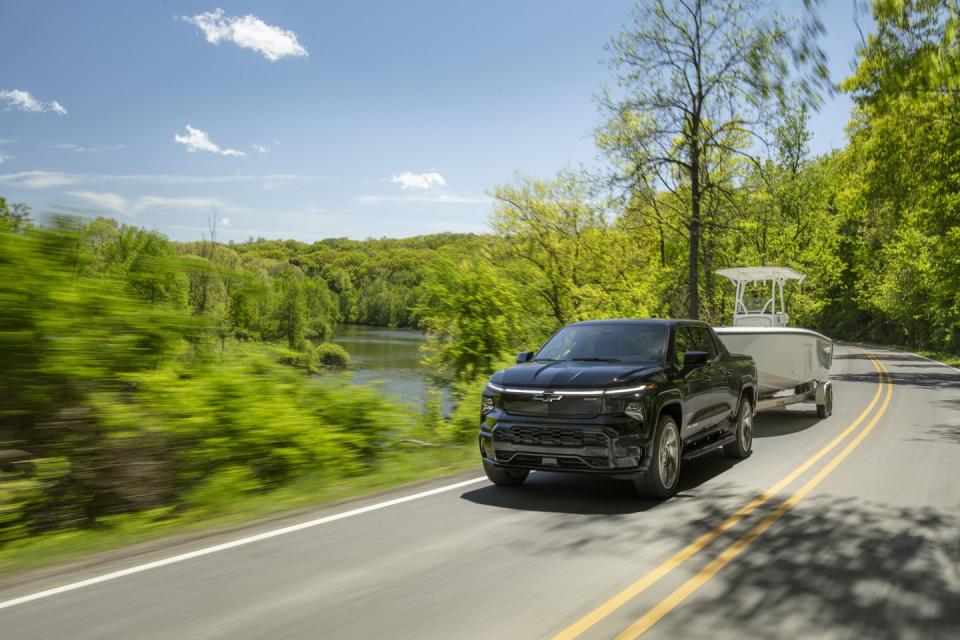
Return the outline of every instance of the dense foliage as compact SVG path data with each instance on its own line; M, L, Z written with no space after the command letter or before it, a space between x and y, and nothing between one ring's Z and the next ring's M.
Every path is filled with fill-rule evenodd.
M625 93L602 98L597 144L611 159L608 175L588 176L564 171L551 181L523 178L495 190L494 239L487 250L462 256L455 266L438 262L426 279L435 302L423 312L437 358L454 378L469 379L519 350L534 348L566 321L600 317L693 314L718 325L731 319L733 288L714 274L719 268L753 265L788 266L808 276L802 287L789 290L787 304L794 324L818 329L835 338L885 342L954 353L960 352L960 43L960 12L956 0L874 0L872 10L877 29L858 50L858 67L841 87L855 98L847 148L814 158L809 151L807 84L792 90L772 82L784 62L777 54L752 67L752 60L784 37L779 19L751 23L754 2L641 1L628 28L614 39L610 52ZM723 95L716 104L695 89L699 80ZM698 23L723 43L699 42ZM743 113L762 114L760 121L746 122Z

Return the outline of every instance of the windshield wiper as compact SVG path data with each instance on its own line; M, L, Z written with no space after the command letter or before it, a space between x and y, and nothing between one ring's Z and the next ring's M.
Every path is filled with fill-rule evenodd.
M604 362L618 362L621 360L617 358L588 357L584 357L582 358L571 358L570 361L581 361Z

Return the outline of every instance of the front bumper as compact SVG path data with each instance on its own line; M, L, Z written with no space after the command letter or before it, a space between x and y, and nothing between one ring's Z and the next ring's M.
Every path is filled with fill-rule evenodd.
M622 435L613 428L597 425L565 425L534 422L499 421L492 426L486 423L480 428L479 441L481 454L487 462L499 467L612 475L632 475L645 471L649 463L648 448L638 435Z

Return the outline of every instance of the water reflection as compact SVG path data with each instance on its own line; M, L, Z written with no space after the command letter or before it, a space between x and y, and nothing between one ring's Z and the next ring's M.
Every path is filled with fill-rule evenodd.
M452 401L448 389L435 386L428 380L426 368L421 365L422 353L420 349L426 340L425 334L419 330L359 325L340 325L331 341L345 348L351 357L351 370L342 375L354 384L379 386L385 393L398 397L411 404L422 406L429 389L436 389L441 392L441 400L444 413L448 413L452 408Z

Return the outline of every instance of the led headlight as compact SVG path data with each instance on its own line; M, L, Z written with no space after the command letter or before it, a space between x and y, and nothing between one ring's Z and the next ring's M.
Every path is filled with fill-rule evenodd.
M627 403L624 410L624 413L635 420L640 421L644 420L645 416L641 401L634 400Z
M635 394L651 390L656 386L652 383L647 383L627 387L615 388L604 390L604 395Z
M484 416L491 412L495 407L494 397L484 395L482 398L482 402L481 411Z

